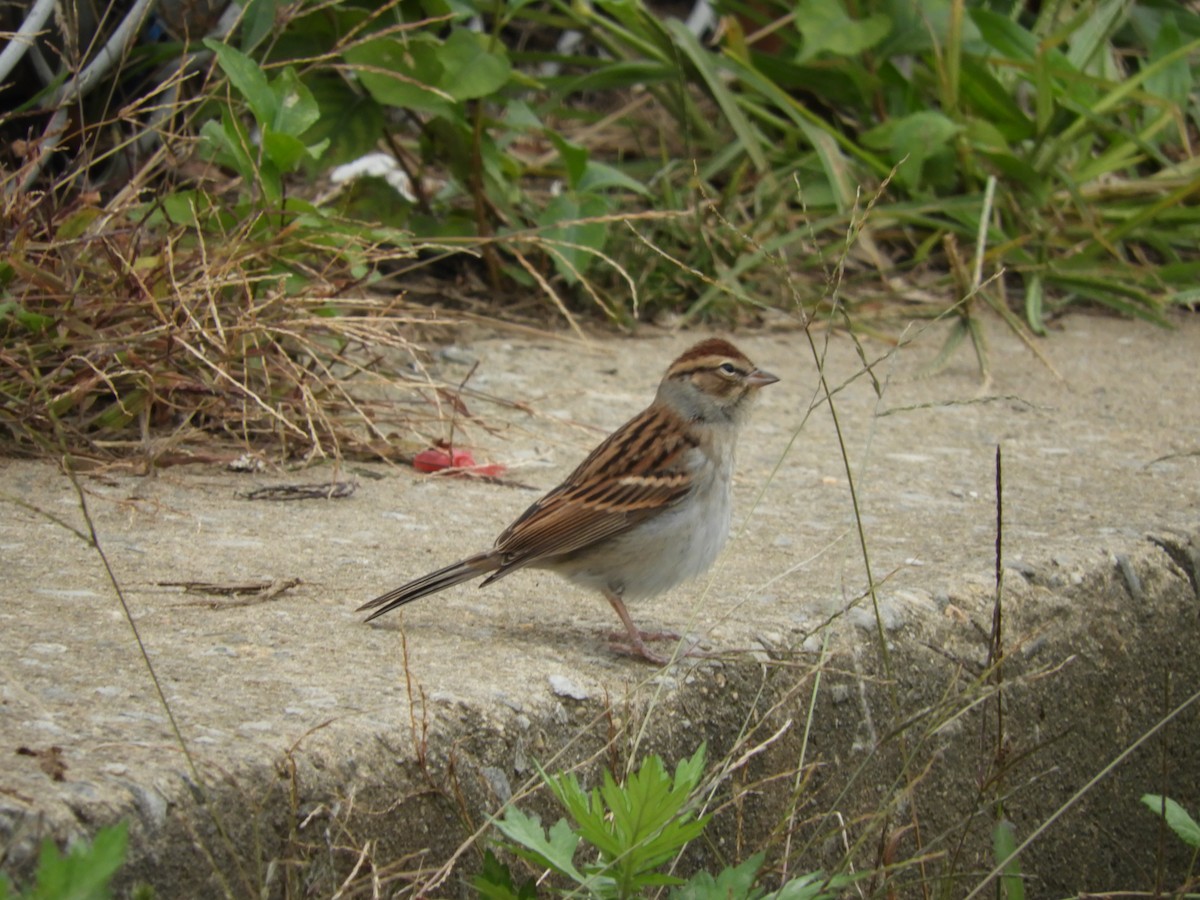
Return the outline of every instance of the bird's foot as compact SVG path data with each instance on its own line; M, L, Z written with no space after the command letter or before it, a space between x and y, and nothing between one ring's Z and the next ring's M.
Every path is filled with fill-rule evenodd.
M678 642L683 638L681 634L671 631L645 631L637 630L636 633L641 642L654 641L665 641ZM630 633L614 631L608 635L609 640L617 643L630 639Z
M699 642L691 642L678 652L665 655L656 652L647 646L647 641L666 641L679 642L687 640L672 632L643 632L639 630L625 634L614 634L610 636L612 641L610 648L616 653L642 659L658 666L664 666L677 659L685 657L708 657L713 655L699 648Z

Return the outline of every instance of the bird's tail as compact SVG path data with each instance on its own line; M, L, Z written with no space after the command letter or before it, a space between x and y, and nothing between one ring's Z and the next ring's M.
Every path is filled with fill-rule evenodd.
M493 571L500 567L500 555L489 551L458 562L414 580L388 592L362 605L355 611L375 610L365 621L370 621L400 606L420 598Z

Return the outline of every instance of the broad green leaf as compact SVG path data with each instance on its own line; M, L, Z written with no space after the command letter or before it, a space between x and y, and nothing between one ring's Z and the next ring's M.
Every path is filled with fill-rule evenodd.
M297 137L301 135L320 118L320 109L310 90L299 78L294 68L288 66L271 82L271 89L275 97L276 112L272 120L266 124L273 130L279 133Z
M511 64L504 52L502 44L492 41L488 36L465 29L456 29L439 49L438 56L443 70L438 83L449 95L459 100L472 99L489 96L499 91L508 82L511 72Z
M650 192L645 185L618 169L600 161L589 160L576 186L578 190L586 192L602 190L611 187L621 188L649 198Z
M1200 826L1180 804L1170 798L1165 798L1159 795L1146 794L1141 797L1141 802L1158 815L1163 815L1167 824L1186 845L1192 848L1200 849Z
M361 82L379 103L388 106L442 114L453 103L454 97L437 87L444 75L437 44L430 39L411 35L405 42L394 38L378 38L350 48L345 54L346 61L357 73Z
M491 850L486 850L481 872L472 879L472 883L485 900L536 900L537 894L535 880L529 877L518 889L513 883L511 873L507 867L497 859Z
M101 829L90 844L82 842L73 846L65 856L60 854L53 841L48 839L42 844L37 873L37 885L31 897L42 898L58 898L74 900L100 900L111 895L108 884L124 862L127 840L127 825L123 823L113 827Z
M39 334L54 325L55 320L51 317L34 312L27 311L15 301L9 300L0 302L0 332L6 331L8 320L14 321L27 331Z
M886 15L890 22L889 34L876 48L881 58L892 58L926 53L938 45L945 46L953 0L923 0L919 5L905 0L885 0L871 4L871 9L876 9Z
M1015 142L1032 138L1035 133L1034 124L1006 87L998 81L986 65L969 56L962 59L960 70L960 97L965 106L973 113L999 130L1008 141Z
M539 863L571 878L577 882L584 882L584 876L574 867L573 856L580 840L564 820L560 820L546 832L537 816L527 815L514 807L510 807L504 818L496 823L498 829L521 848L536 857Z
M677 764L674 781L674 790L683 791L689 794L700 784L703 773L707 748L706 742L702 742L691 758L681 761Z
M503 116L504 125L515 131L530 131L544 128L542 121L536 113L527 102L517 99L513 99L506 104Z
M250 155L253 149L248 135L238 119L231 114L228 109L222 109L220 122L210 119L203 123L200 134L202 151L209 157L221 165L232 169L248 181L253 181L257 170L255 159Z
M805 62L823 53L846 57L855 56L880 43L890 33L891 20L883 13L875 13L858 20L848 16L841 3L830 0L799 0L796 9L796 25L804 38L798 62Z
M268 130L262 134L262 144L265 156L272 163L282 172L291 172L298 163L308 155L309 151L303 142L293 136Z
M571 143L556 132L550 131L547 136L559 152L563 162L568 184L573 189L578 189L588 163L589 152L586 148Z
M271 89L266 76L256 61L230 45L211 39L205 39L204 43L215 55L222 70L229 79L231 84L245 99L259 124L264 125L270 124L275 118L277 102L275 94Z
M86 206L68 216L56 229L56 240L67 241L80 237L87 229L102 213L98 207Z
M196 227L214 210L214 203L211 196L201 190L183 190L169 193L160 198L163 208L169 220L176 224Z
M608 226L602 222L584 222L579 220L606 215L610 209L604 198L594 194L577 195L572 192L555 197L537 218L538 225L543 226L542 236L561 276L570 284L576 283L592 262L594 254L603 250L607 238Z
M865 144L876 149L889 150L893 161L899 165L896 177L898 182L914 189L924 184L923 171L926 160L948 148L953 138L962 129L939 111L927 110L891 120L863 135L862 139Z
M275 24L275 17L278 4L277 0L249 0L245 4L245 10L241 19L240 32L241 36L240 48L244 53L248 53L257 47L271 32Z
M736 867L727 867L721 870L715 878L707 872L702 870L696 873L687 883L670 894L671 900L748 900L761 895L762 891L753 891L754 885L766 855L761 852L752 856Z
M340 77L315 77L308 82L319 109L319 118L302 137L307 143L317 143L329 140L328 150L323 156L324 163L334 166L356 159L374 150L384 128L384 118L382 108L368 92L353 87Z
M606 819L606 813L598 791L584 792L574 773L567 773L557 778L549 778L548 782L559 801L575 823L581 837L604 855L615 858L623 849L612 835ZM575 211L579 207L564 203L561 209ZM573 273L568 273L568 280L574 277ZM560 262L555 254L556 265Z

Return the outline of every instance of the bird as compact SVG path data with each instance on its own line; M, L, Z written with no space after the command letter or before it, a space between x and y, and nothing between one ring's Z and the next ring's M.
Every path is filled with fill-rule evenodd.
M357 611L373 610L368 622L407 603L484 575L481 588L521 568L547 569L585 588L597 589L612 606L625 628L629 646L615 645L615 650L661 666L670 661L647 646L648 641L679 638L671 632L640 632L631 619L624 601L651 598L707 571L726 543L732 519L731 485L736 441L760 388L778 382L777 376L759 368L728 340L713 337L691 346L669 365L650 405L602 441L564 481L530 506L500 534L491 548L417 578L362 605Z

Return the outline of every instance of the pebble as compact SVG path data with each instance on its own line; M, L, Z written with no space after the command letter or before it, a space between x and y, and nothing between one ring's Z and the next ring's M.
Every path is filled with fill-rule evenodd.
M895 631L904 624L904 617L892 601L885 598L880 598L878 603L879 619L885 631ZM849 621L862 630L873 633L876 629L876 617L875 610L867 605L859 605L851 609L848 614Z
M566 676L556 674L548 675L548 680L551 690L558 696L581 701L587 700L589 696L588 692Z
M507 803L512 798L512 790L511 785L506 775L500 768L492 766L485 766L480 771L501 804Z

